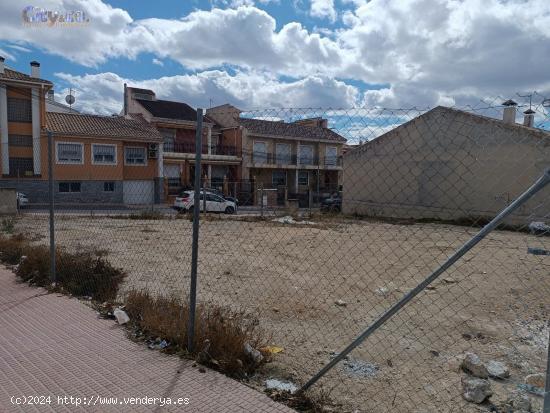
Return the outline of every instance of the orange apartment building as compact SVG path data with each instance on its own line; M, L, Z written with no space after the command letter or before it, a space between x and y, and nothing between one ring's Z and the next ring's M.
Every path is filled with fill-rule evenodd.
M31 75L5 68L4 59L0 57L0 165L2 172L0 186L14 188L27 195L31 203L45 203L48 199L48 131L53 133L55 196L56 202L62 204L148 204L161 201L163 193L162 173L163 169L162 154L159 150L162 138L158 131L140 116L102 116L47 112L45 98L53 83L40 78L40 65L36 62L31 62Z

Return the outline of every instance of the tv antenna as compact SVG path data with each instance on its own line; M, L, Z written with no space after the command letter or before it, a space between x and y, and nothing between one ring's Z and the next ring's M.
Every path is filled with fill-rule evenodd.
M69 92L69 96L68 94L65 98L66 103L69 105L70 109L72 109L72 104L76 103L75 102L75 98L73 94L72 87Z

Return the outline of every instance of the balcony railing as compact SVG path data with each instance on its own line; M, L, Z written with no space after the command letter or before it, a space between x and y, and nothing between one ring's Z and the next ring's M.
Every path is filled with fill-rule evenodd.
M310 157L298 157L295 155L268 153L257 152L251 154L250 157L251 162L257 164L277 165L296 166L328 166L326 167L335 166L342 166L342 157Z
M181 153L185 153L192 154L196 153L196 147L195 143L172 143L164 142L164 152ZM235 156L239 156L236 146L220 145L212 145L211 148L210 154L215 155ZM203 154L209 154L208 145L202 145L201 152Z

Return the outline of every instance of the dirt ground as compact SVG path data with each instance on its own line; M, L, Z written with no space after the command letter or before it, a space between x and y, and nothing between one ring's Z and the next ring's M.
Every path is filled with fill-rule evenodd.
M312 218L313 224L243 221L236 217L217 216L201 221L198 281L199 300L241 308L258 318L260 326L271 336L270 344L285 348L251 383L261 387L265 378L276 378L302 384L374 320L433 270L478 230L473 228L436 224L397 224L353 220ZM525 375L545 371L547 334L546 322L550 312L550 257L527 254L527 247L550 249L550 237L537 237L524 233L496 231L483 241L358 348L315 386L315 393L327 396L338 403L334 411L381 412L468 412L487 411L488 405L480 406L465 402L461 393L460 355L473 350L484 360L504 361L511 368L511 377L504 381L490 380L494 394L489 401L497 405L513 392L523 388ZM108 251L108 260L129 272L122 292L132 288L146 288L160 294L187 296L191 257L191 222L187 219L137 220L103 217L80 217L59 215L56 222L57 244L70 248L93 247ZM37 236L47 242L47 216L27 215L17 221L16 231ZM533 411L541 410L542 398L532 394Z

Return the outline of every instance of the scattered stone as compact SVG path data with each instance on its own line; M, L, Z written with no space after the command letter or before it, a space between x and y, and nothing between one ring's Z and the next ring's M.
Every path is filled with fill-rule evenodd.
M492 395L490 384L488 380L472 377L466 376L462 378L463 394L464 399L468 401L473 403L480 404L484 402L486 398Z
M273 307L272 310L273 312L277 313L281 310L279 308Z
M389 289L385 287L380 287L376 289L375 292L377 294L384 297L389 293Z
M476 354L467 352L462 362L461 366L463 370L472 375L480 378L485 379L489 377L489 374L485 365Z
M499 361L491 360L487 362L486 366L489 376L490 377L498 379L505 379L510 377L510 371L507 365Z
M455 279L451 278L444 278L443 281L448 284L453 284L457 282Z
M244 351L247 356L257 364L261 363L263 359L261 352L254 348L253 348L248 342L244 344Z
M429 285L425 288L428 290L435 290L436 288L436 287L432 285Z
M338 306L344 307L347 306L347 303L344 301L340 299L339 299L335 301L335 304Z
M269 379L267 380L266 381L266 389L270 390L274 390L285 391L292 393L291 394L295 393L298 389L296 385L291 382L284 382L280 380L276 379Z
M439 352L434 350L430 350L430 353L435 357L439 357L440 355L440 353Z
M514 413L527 412L532 412L532 404L530 398L526 395L520 392L516 392L509 395L507 399L504 406L504 411L510 411Z
M201 373L205 373L206 372L205 368L201 367L197 370Z
M545 375L542 373L535 373L537 374L532 374L525 377L525 383L528 387L528 389L531 393L540 394L545 392Z
M531 222L529 225L529 229L532 234L540 235L549 234L550 234L550 225L548 225L543 222Z
M126 312L122 310L119 308L118 308L113 311L114 318L115 317L118 324L122 325L127 323L131 320L130 319Z

